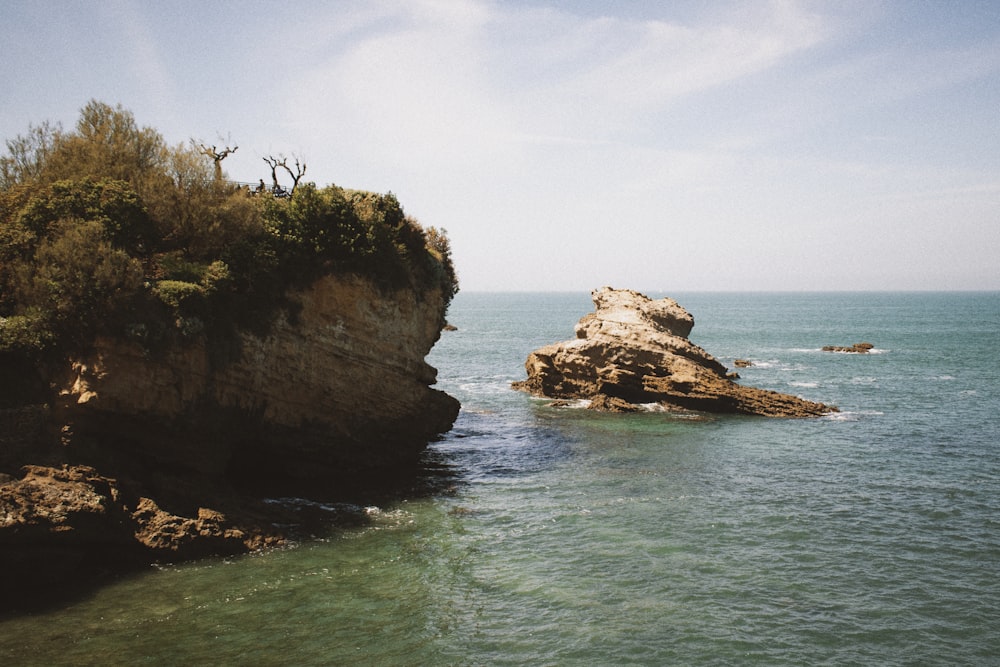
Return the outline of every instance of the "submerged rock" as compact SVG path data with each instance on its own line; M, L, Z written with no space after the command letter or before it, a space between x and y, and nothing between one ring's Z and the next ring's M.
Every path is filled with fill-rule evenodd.
M527 380L513 383L514 388L536 396L563 399L590 399L598 405L609 405L619 412L623 404L658 403L665 408L784 417L806 417L836 412L838 408L777 392L739 385L728 378L725 366L687 338L694 325L693 317L673 299L652 300L638 292L605 287L592 293L596 311L581 318L576 326L576 339L546 346L532 352L526 362Z
M874 348L874 344L867 342L860 342L850 346L824 346L821 350L829 352L853 353L860 354L867 354Z

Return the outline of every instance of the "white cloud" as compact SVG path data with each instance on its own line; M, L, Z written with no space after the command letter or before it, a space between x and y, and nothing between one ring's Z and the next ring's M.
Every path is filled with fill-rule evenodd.
M579 17L550 10L516 10L473 2L423 2L382 8L380 15L366 9L363 21L347 19L355 39L338 47L332 57L289 83L289 109L300 118L300 124L322 127L339 146L354 144L372 160L415 160L432 167L465 169L493 154L521 160L524 146L553 141L602 142L639 121L642 114L662 108L687 95L763 70L823 38L819 20L788 5L776 5L751 17L750 27L726 24L692 27L657 21ZM328 40L343 40L345 31L336 28Z
M638 21L604 19L585 23L577 28L592 41L591 68L566 82L563 93L570 99L597 101L599 105L612 105L632 110L658 108L688 94L721 85L770 67L797 51L815 45L822 37L821 26L815 17L783 7L779 11L763 13L747 23L710 25L691 27L660 21Z
M863 262L879 263L877 253L897 243L886 200L911 197L935 183L923 172L900 161L911 138L893 118L865 115L926 91L961 84L990 73L996 58L971 62L965 52L926 53L908 63L905 46L883 46L875 39L857 52L843 49L846 18L818 16L794 2L740 5L696 22L575 15L563 11L474 2L425 2L370 5L339 20L326 40L314 26L312 51L323 57L287 83L288 117L295 116L305 143L338 166L330 182L394 190L421 221L450 229L463 278L475 286L571 288L623 276L644 287L667 256L675 275L704 274L706 263L724 261L711 278L693 277L688 287L744 288L747 272L772 273L769 289L796 275L803 287L821 287L830 276ZM863 250L829 242L841 229L874 241ZM940 220L941 207L918 201L928 220ZM965 188L968 177L956 177L948 187ZM881 136L892 141L869 142L864 137ZM882 154L895 145L895 161ZM913 239L911 248L928 247Z

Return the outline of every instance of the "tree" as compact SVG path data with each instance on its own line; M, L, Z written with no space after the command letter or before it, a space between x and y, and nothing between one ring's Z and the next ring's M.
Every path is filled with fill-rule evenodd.
M167 155L167 147L161 135L152 128L138 126L133 115L120 105L115 107L93 100L82 109L75 133L64 133L59 135L45 166L50 181L65 179L98 179L103 177L131 182L133 186L140 187L151 177L158 176L162 171Z
M60 125L45 122L38 126L29 126L28 133L7 141L8 156L0 157L0 189L8 189L16 185L35 180L41 176L42 170L62 131Z
M56 359L87 346L96 335L110 335L152 347L176 343L179 336L204 335L224 346L238 327L264 331L280 308L288 307L287 291L309 285L322 275L352 273L370 278L382 288L427 290L442 287L449 298L456 288L447 239L432 228L427 232L406 215L395 196L303 183L307 165L297 157L266 156L279 197L251 197L220 179L220 162L237 149L186 143L169 148L157 131L139 126L129 111L94 101L82 108L79 121L71 131L44 124L7 143L7 155L0 155L0 368L12 368L13 360ZM293 197L278 184L277 169L291 176Z
M221 162L232 153L238 149L238 145L231 148L227 146L221 151L217 150L215 145L209 147L203 144L198 144L201 153L211 159L214 164L214 176L216 181L222 181L223 177Z
M289 175L293 182L292 188L288 193L289 198L294 196L295 191L302 177L306 172L307 167L304 161L300 161L298 157L294 156L294 172L288 164L288 158L283 155L276 156L267 156L262 159L270 166L274 193L277 194L284 192L277 180L276 171L278 167L283 168Z

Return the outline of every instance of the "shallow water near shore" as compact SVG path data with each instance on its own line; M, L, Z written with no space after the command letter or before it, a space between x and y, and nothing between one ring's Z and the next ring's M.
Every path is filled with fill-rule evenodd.
M463 403L455 429L427 451L427 468L447 480L439 492L358 509L368 520L280 551L156 568L125 577L58 608L0 620L0 660L7 664L199 664L334 665L995 664L1000 649L1000 430L1000 294L669 294L696 317L691 339L730 367L735 358L751 359L741 382L840 406L841 413L809 421L665 414L605 415L579 409L557 409L508 388L511 381L524 378L523 359L535 347L572 337L575 320L592 309L588 294L462 294L457 297L448 318L459 330L445 333L428 360L439 369L439 386ZM821 352L822 345L849 345L864 340L876 344L872 355Z

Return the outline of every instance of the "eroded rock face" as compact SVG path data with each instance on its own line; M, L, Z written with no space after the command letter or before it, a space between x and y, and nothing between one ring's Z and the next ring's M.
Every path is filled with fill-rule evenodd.
M80 572L92 573L101 568L123 566L138 557L140 549L131 537L132 522L122 505L120 492L114 480L101 475L93 468L82 466L54 468L42 466L25 466L23 479L0 481L0 582L6 594L0 604L0 612L41 590L69 585Z
M234 467L293 477L318 477L412 462L431 439L450 428L460 409L457 400L430 387L436 380L436 371L423 360L440 334L444 313L442 298L437 292L421 299L410 290L383 296L370 282L354 278L327 277L295 297L302 307L294 322L282 317L265 337L242 333L237 359L220 359L202 342L156 355L136 346L99 340L92 355L75 360L62 390L64 419L82 433L114 433L145 444L156 458L181 462L205 474L218 474ZM173 437L178 426L186 432L187 440ZM169 427L166 440L156 434L160 427Z
M422 295L406 290L386 295L363 279L326 277L294 298L301 306L294 317L277 320L266 337L244 332L227 356L209 348L204 339L158 353L134 345L98 340L91 354L71 361L64 378L56 378L59 397L55 404L0 409L0 588L9 589L88 581L91 572L158 560L174 561L214 554L232 554L279 543L320 529L329 516L309 516L265 499L279 495L336 497L386 486L381 480L409 471L429 441L452 426L460 406L454 398L432 388L437 372L424 361L444 325L444 301L438 293Z
M514 388L538 396L565 399L597 399L598 406L607 402L604 396L621 400L613 403L620 410L622 401L634 404L658 403L665 407L724 413L737 413L786 417L814 416L834 412L836 408L776 392L738 385L726 377L727 369L711 355L686 339L694 324L692 316L672 299L652 300L638 292L605 287L592 293L596 312L583 316L576 326L576 339L543 347L531 353L526 362L527 380L514 383Z

